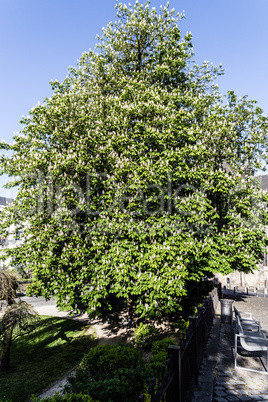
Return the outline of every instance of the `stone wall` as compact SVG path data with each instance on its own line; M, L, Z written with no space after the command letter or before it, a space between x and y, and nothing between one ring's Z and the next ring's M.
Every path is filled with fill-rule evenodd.
M251 287L255 287L263 289L264 287L268 288L268 266L260 265L258 270L254 270L252 274L246 274L241 272L235 271L230 274L225 276L221 274L215 274L215 278L220 282L221 282L222 286L226 286L228 288L232 288L235 286L244 287L246 286Z

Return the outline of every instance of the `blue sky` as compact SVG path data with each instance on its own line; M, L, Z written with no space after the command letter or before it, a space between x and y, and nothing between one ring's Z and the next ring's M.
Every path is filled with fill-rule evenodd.
M22 115L26 116L32 107L52 94L49 83L53 79L63 80L67 76L69 66L75 66L82 53L95 46L97 34L101 34L101 29L115 19L115 0L22 0L0 0L0 89L0 138L11 143L14 132L21 130L20 120ZM195 58L200 65L205 59L216 65L222 63L226 74L218 80L221 92L225 94L229 90L234 90L238 96L248 95L249 99L256 99L268 116L268 82L267 75L268 53L268 0L170 0L170 7L179 12L185 11L186 19L181 21L180 26L182 32L191 31L193 35ZM6 179L0 177L0 196L12 197L16 194L1 188ZM167 1L152 0L150 4L158 9L161 4L165 5Z

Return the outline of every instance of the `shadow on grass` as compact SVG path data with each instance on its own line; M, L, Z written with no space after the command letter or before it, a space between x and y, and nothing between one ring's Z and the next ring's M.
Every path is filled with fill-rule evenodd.
M30 395L35 394L39 394L72 369L78 364L85 353L97 344L95 333L90 332L89 326L77 321L55 317L51 317L41 316L39 326L30 334L18 338L13 342L11 352L11 369L7 372L0 373L0 400L19 402L27 401Z

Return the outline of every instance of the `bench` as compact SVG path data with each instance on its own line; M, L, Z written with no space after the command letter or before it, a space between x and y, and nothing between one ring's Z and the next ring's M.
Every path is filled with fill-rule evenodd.
M235 368L243 369L248 371L259 372L266 374L268 374L268 340L264 334L261 330L251 331L245 331L240 320L239 315L237 315L236 329L235 338ZM265 370L260 370L248 368L249 367L238 366L237 361L237 351L239 347L249 352L266 352L266 367L260 358L262 364ZM240 341L240 345L238 347L238 340Z
M255 320L252 316L252 314L248 312L244 312L238 311L236 307L234 305L233 309L235 314L235 326L236 326L237 321L237 317L239 317L240 321L241 324L244 330L255 330L259 331L261 330L261 326L259 321ZM243 317L246 315L248 315L247 317ZM236 332L236 328L235 328L235 332Z

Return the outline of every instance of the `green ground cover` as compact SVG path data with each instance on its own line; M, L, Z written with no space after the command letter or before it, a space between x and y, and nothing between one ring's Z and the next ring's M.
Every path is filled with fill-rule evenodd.
M0 401L25 402L30 395L37 395L63 376L67 372L73 368L81 359L87 350L95 346L97 342L95 332L92 333L89 326L77 321L57 317L41 316L39 325L32 333L16 339L12 344L11 357L11 368L9 372L0 372Z

